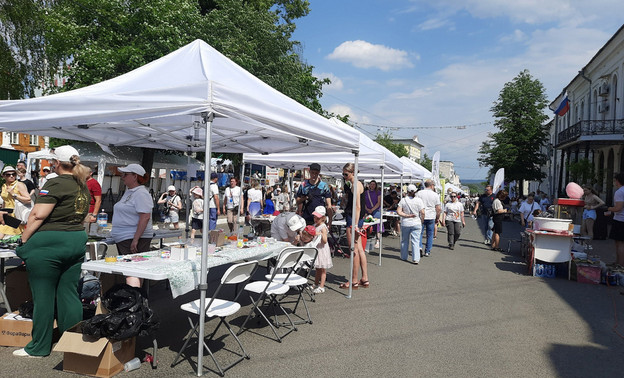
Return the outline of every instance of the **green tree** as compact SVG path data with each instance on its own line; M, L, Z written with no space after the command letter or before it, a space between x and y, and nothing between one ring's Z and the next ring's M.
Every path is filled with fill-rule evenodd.
M432 170L432 158L430 157L425 153L421 158L419 164L425 168L430 171Z
M0 2L0 99L18 99L34 96L34 90L40 83L45 71L45 66L43 56L44 51L42 41L43 32L41 19L42 13L39 4L32 0L13 0Z
M505 179L509 181L538 180L545 178L545 174L541 170L541 166L547 162L547 155L541 152L541 148L548 140L548 130L545 124L548 118L544 111L547 105L547 99L544 88L541 82L531 76L528 70L523 70L512 81L505 84L491 110L496 119L495 125L500 131L489 134L489 139L483 142L479 151L480 155L478 159L481 166L489 166L489 176L501 168L505 168Z
M398 157L407 156L407 151L404 145L394 142L392 138L392 134L386 131L384 133L376 135L375 141L386 148L393 153Z

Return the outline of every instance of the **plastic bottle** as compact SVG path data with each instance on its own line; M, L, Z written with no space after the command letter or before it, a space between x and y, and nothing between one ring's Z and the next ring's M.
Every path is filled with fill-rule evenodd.
M124 364L124 371L128 372L140 368L141 364L140 358L136 357Z
M104 228L107 226L108 216L104 209L101 209L100 213L97 216L97 225L100 227Z

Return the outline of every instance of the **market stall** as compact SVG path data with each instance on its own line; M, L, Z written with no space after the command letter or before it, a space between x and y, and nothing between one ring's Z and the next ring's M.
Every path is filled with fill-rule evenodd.
M0 126L3 130L95 142L108 147L124 145L156 149L186 151L204 151L208 160L212 151L271 153L297 150L310 152L329 151L346 151L356 155L356 165L359 141L352 128L337 125L269 86L249 73L201 40L197 40L161 58L116 78L75 90L43 97L21 100L0 101ZM207 256L203 253L200 272L200 306L204 306L207 288ZM202 375L203 347L198 343L198 375ZM204 338L204 315L201 311L199 337ZM207 250L208 239L202 238L203 250ZM203 234L208 235L208 222L204 222ZM208 213L209 202L205 201L204 212Z

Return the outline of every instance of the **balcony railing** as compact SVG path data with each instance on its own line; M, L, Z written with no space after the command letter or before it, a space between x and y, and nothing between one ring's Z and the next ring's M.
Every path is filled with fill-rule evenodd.
M558 134L556 146L559 146L576 140L582 136L608 135L619 134L624 134L624 119L619 119L617 120L593 120L581 121L562 131Z

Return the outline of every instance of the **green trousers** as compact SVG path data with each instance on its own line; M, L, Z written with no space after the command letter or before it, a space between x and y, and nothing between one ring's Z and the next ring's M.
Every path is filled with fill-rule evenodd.
M82 320L82 305L77 292L77 287L81 271L81 264L84 260L87 235L84 231L42 231L34 233L27 243L16 249L17 255L24 260L28 274L34 303L32 341L24 348L32 356L47 356L51 353L55 309L56 305L58 326L61 333Z

